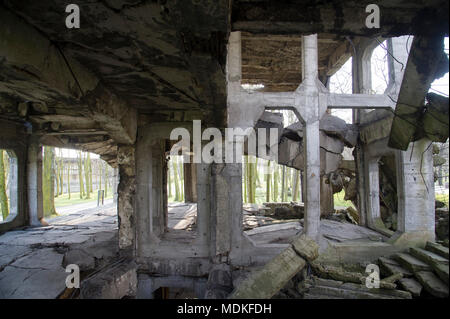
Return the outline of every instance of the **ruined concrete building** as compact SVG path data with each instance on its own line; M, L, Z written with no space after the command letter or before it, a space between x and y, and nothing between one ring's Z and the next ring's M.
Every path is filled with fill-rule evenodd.
M4 0L0 2L0 147L15 154L16 176L15 210L0 226L0 298L167 298L171 291L183 291L193 298L408 298L426 295L448 297L448 248L436 243L434 182L432 142L445 142L448 138L448 98L428 92L433 81L448 72L448 57L444 52L443 39L448 36L448 0L411 1L177 0L130 1L126 0L78 1L80 27L67 28L66 1ZM303 171L303 202L294 228L276 224L249 230L245 226L242 192L242 164L223 160L228 154L214 150L219 162L184 163L187 200L196 204L195 226L190 231L171 229L167 197L167 164L174 141L170 137L173 129L183 128L195 136L193 121L201 121L202 129L218 128L224 137L226 128L275 128L280 138L272 142L269 137L257 149L278 147L277 163ZM42 145L78 149L98 154L119 172L117 208L99 226L86 216L81 226L73 223L48 225L42 215ZM388 88L384 94L371 94L371 51L386 40L388 53ZM344 188L358 210L352 214L358 225L328 219L335 190ZM336 94L329 91L329 80L351 57L353 94ZM66 286L66 266L77 265L81 271L80 289ZM381 267L381 283L374 289L367 284L366 266ZM258 155L248 145L244 138L227 141L232 151ZM329 109L352 109L354 122L348 123L331 115ZM279 110L293 110L298 122L286 128ZM380 10L379 27L368 25L367 19L377 11L365 10L374 2ZM386 213L397 215L395 230L386 225ZM203 152L190 141L192 159ZM342 157L345 148L354 149L350 160Z

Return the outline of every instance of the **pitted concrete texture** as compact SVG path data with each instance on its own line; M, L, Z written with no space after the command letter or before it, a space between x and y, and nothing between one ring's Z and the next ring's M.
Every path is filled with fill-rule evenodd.
M106 264L117 257L118 251L117 218L115 205L111 205L65 215L50 220L50 226L37 228L26 228L22 230L11 231L0 236L0 298L20 299L25 298L50 299L57 298L66 288L65 281L69 273L64 272L68 264L77 264L80 268L81 273L93 270Z

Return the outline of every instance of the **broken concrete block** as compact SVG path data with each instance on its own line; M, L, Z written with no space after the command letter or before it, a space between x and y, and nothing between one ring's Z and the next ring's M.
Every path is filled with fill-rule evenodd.
M272 297L286 285L288 281L292 279L301 269L306 266L306 261L295 252L293 248L289 248L273 259L265 266L260 270L252 274L237 287L230 297L232 299L268 299Z
M441 298L445 298L449 296L449 289L447 285L443 282L435 275L431 272L427 271L421 271L416 273L416 276L419 281L423 286L425 290L435 297Z
M411 299L411 295L409 292L389 289L375 289L367 288L365 285L353 283L345 283L341 281L338 281L313 277L313 280L306 283L303 294L305 299L310 299L310 296L320 297L324 299L334 298L343 299Z
M300 237L293 241L292 245L295 252L303 258L310 262L311 262L317 258L319 254L319 247L315 241L305 235L301 235Z
M413 276L413 273L404 268L398 263L394 260L389 258L384 257L380 257L379 260L380 269L383 275L390 276L395 274L400 273L405 277L409 277Z
M328 265L323 265L315 262L311 264L311 265L314 270L323 278L330 278L334 280L359 284L365 283L365 277L362 273L354 272L350 272L345 270L341 267Z
M431 271L431 267L425 263L418 259L410 255L404 253L400 253L395 256L395 257L398 262L403 266L414 273L416 272L423 271Z
M447 247L445 247L436 243L428 242L425 249L447 259L449 259L449 248Z
M85 271L87 270L94 269L95 267L95 260L94 256L90 255L83 250L79 249L71 249L70 251L65 254L63 264L65 266L72 264L74 264L78 265L81 271Z
M135 296L137 291L137 279L136 266L134 263L125 262L114 265L114 264L107 269L89 278L81 283L80 296L81 299L121 299L124 297Z
M419 282L412 278L401 278L399 282L400 287L404 289L406 291L410 292L413 296L418 297L419 297L422 291L423 287Z
M449 263L448 259L447 259L436 254L432 252L420 248L416 248L414 247L410 249L410 254L420 260L430 265L433 264L439 263L448 265Z
M441 280L443 280L448 286L449 282L449 265L439 264L433 264L431 265L434 271L438 276Z

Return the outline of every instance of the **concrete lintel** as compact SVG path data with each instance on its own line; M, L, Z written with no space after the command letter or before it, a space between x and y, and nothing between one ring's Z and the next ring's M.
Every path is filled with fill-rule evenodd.
M377 94L373 95L367 94L328 94L328 108L333 109L374 109L378 108L385 109L394 108L395 106L394 100L390 99L388 95L384 94Z

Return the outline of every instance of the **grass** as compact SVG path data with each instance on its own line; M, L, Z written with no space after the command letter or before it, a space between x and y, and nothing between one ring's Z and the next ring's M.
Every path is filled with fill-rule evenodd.
M97 201L97 197L98 191L94 191L91 195L90 199L85 198L81 199L79 193L71 193L71 199L69 199L69 195L68 194L64 194L59 196L55 198L55 208L64 207L92 202L96 202ZM113 198L113 194L110 190L107 197L105 197L105 201L107 199Z
M436 200L440 201L446 204L446 207L449 207L449 195L443 194L436 194L435 196Z

